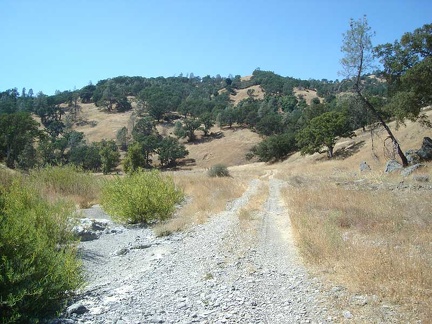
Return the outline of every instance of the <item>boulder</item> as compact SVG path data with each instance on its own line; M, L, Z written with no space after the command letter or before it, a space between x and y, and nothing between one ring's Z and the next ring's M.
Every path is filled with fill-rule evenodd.
M386 164L385 169L385 173L391 173L398 170L402 169L403 167L400 163L395 160L389 160Z
M424 137L423 141L422 146L417 152L417 153L421 160L426 161L432 160L432 139L428 137Z

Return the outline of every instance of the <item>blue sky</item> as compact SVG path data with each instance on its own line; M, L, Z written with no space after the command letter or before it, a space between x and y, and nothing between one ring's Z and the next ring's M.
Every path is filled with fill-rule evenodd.
M432 0L365 0L361 1L327 0L170 0L0 0L0 91L16 87L20 90L24 87L52 95L55 90L68 90L79 89L91 82L122 75L152 77L162 76L166 77L193 72L195 76L216 75L249 75L258 67L281 75L304 79L337 79L340 66L342 33L348 29L350 18L359 19L366 13L370 25L377 35L373 40L374 46L401 38L402 34L432 22Z

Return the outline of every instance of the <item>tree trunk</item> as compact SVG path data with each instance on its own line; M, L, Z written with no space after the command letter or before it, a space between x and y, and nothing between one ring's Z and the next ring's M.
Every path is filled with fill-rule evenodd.
M332 159L333 157L333 148L334 150L333 146L328 146L327 155L329 159Z
M408 166L408 161L404 153L403 153L397 140L384 120L380 114L370 102L363 96L359 90L357 90L357 93L361 99L375 116L385 129L386 130L394 145L397 149L397 152L401 160L404 167Z

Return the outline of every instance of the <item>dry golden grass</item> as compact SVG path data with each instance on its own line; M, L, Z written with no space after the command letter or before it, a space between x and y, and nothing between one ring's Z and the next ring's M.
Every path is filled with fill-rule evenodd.
M249 90L253 90L252 98L257 99L263 99L264 97L264 92L261 87L262 86L256 85L243 89L237 89L235 95L230 95L231 100L235 106L241 101L245 99L249 98L248 91Z
M307 104L310 104L312 100L313 99L317 97L322 101L324 99L319 97L316 91L311 89L300 89L297 87L296 86L293 90L294 95L298 98L303 97L306 101Z
M174 174L174 178L176 185L183 189L186 197L186 203L171 220L159 225L155 226L155 231L157 235L163 235L185 229L190 226L204 223L212 215L214 215L226 209L227 203L232 200L241 196L248 185L244 180L236 178L209 178L203 170L202 172L186 172Z
M129 121L132 114L132 111L121 113L109 113L102 111L92 103L90 104L80 104L81 108L80 112L78 115L78 119L86 123L82 125L73 127L74 130L85 133L85 137L88 142L97 142L103 139L110 140L115 140L116 138L117 131L123 127L128 127Z
M246 128L222 128L214 127L211 131L215 133L219 133L221 134L219 138L210 139L209 141L201 141L201 136L198 137L198 141L195 143L186 143L186 148L189 152L188 159L195 159L195 168L208 168L216 164L223 164L229 167L249 163L246 158L246 155L252 147L261 141L259 135Z
M285 195L290 207L291 219L299 246L306 260L331 276L332 280L339 281L354 291L385 297L400 305L406 306L413 314L418 313L423 319L432 318L432 313L429 306L432 302L432 247L431 242L432 222L432 204L429 191L418 192L406 191L401 192L385 191L351 190L323 183L316 183L312 185L288 189Z

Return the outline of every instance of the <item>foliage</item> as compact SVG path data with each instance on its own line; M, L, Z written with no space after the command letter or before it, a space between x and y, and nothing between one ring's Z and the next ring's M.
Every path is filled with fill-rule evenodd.
M195 131L199 129L200 129L201 124L201 120L196 118L184 118L183 123L179 121L175 124L174 134L179 138L187 138L188 142L193 142L196 138L196 136Z
M208 136L211 128L215 125L215 120L211 112L206 112L202 114L201 114L199 118L201 124L203 125L202 130L204 132L204 136Z
M277 113L270 113L266 114L257 122L256 127L257 132L262 135L268 136L282 133L284 128L282 120L282 115Z
M228 177L230 176L228 168L225 165L221 164L215 164L217 165L213 165L208 171L208 176L213 177Z
M356 135L350 130L345 114L335 112L327 112L317 117L313 118L307 126L298 133L296 137L297 143L301 150L301 154L312 154L317 152L321 153L322 148L326 147L328 157L333 158L333 151L336 141L339 137L351 137Z
M384 75L389 86L390 103L384 108L388 111L401 123L406 118L414 121L420 118L424 120L424 115L421 114L421 108L426 106L432 104L432 92L430 86L432 79L432 24L427 24L411 32L406 33L402 36L400 41L396 41L392 44L389 43L377 46L374 53L380 58L384 68Z
M102 205L105 211L109 214L116 220L126 223L153 223L153 222L167 219L175 211L175 205L179 203L183 200L183 193L175 185L172 178L163 175L159 172L155 171L145 171L139 170L123 178L117 176L115 179L107 181L102 191Z
M109 141L103 140L99 143L98 142L99 149L99 153L101 160L101 167L103 174L107 174L120 163L120 154L118 150L118 148L114 140Z
M151 117L147 116L146 117L140 118L135 124L132 131L133 139L136 141L141 142L145 140L145 138L151 135L156 134L156 128L154 122L154 121Z
M33 142L40 133L38 129L38 123L32 119L29 113L21 112L8 114L0 114L0 158L4 157L6 160L6 165L10 168L14 168L19 156L29 144Z
M294 152L297 148L295 137L294 133L288 132L285 133L268 137L258 144L253 147L246 157L251 158L256 155L260 161L267 162L278 161L283 159L289 154Z
M68 162L72 164L85 170L90 170L96 172L100 170L102 166L102 160L100 155L100 151L99 147L97 143L93 143L89 145L83 144L78 146L71 149Z
M124 160L124 168L125 172L130 173L136 171L140 168L144 168L149 167L149 162L146 158L144 154L142 144L138 142L134 143L128 147L128 150L126 156Z
M179 143L175 138L170 137L166 137L161 140L156 151L162 167L175 166L176 160L180 158L184 158L188 153L184 145Z
M71 291L75 290L83 284L80 264L76 256L76 251L70 229L71 224L68 220L73 210L73 206L59 202L51 204L41 198L36 189L26 186L16 180L7 188L0 187L0 304L0 315L3 323L26 322L36 322L44 317L55 314L64 304Z
M128 142L128 130L126 127L122 127L122 128L118 130L116 136L117 142L120 147L120 149L124 151L127 150Z
M139 99L144 102L148 112L151 116L159 122L166 113L170 111L176 111L180 103L180 99L172 87L164 86L152 86L141 91L139 95Z

